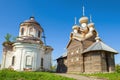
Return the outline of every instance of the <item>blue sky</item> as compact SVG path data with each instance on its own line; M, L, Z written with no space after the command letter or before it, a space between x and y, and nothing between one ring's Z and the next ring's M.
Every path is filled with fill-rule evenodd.
M5 33L9 33L14 36L18 36L19 30L19 24L24 21L28 19L29 19L30 16L34 16L35 18L41 25L43 27L47 38L46 37L47 44L52 46L54 48L53 55L53 60L60 56L66 51L65 49L67 44L69 40L69 36L71 31L72 31L72 27L74 24L74 18L76 15L77 19L77 24L79 24L78 20L82 15L82 7L84 3L85 9L85 15L89 17L90 13L92 15L92 19L95 24L95 27L99 34L99 35L103 41L104 42L108 45L120 52L120 8L120 0L0 0L0 44L0 60L1 62L2 54L2 42L5 40L4 37L7 34ZM120 54L119 54L115 56L115 61L116 63L120 63Z

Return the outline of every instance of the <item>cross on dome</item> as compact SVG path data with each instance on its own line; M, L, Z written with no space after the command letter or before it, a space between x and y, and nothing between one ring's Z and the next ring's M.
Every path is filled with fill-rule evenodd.
M83 5L83 16L85 16L85 7Z
M90 15L90 22L92 22L92 15Z
M74 20L75 18L75 26L76 24L76 20L77 20L75 16Z

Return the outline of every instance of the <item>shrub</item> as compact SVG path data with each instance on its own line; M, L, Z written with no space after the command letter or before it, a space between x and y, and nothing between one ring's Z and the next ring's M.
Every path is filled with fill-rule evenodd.
M120 73L120 64L117 64L115 67L116 72L119 73Z

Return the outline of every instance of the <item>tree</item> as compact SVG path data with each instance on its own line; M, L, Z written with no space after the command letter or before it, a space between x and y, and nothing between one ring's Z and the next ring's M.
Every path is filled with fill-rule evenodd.
M10 41L10 40L12 36L8 33L7 33L5 37L4 36L5 40L3 43L3 46L6 47L11 47L13 43L13 42Z
M52 67L51 65L51 71L55 72L57 67L57 65L53 65Z
M10 39L12 37L8 32L5 37L5 39L6 41L4 42L11 42Z

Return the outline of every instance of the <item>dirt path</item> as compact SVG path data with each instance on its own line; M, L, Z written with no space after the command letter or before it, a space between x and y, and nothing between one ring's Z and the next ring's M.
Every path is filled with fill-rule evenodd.
M83 76L75 74L67 74L61 73L57 73L55 74L59 75L71 78L78 80L106 80L104 79L97 79L90 77Z

